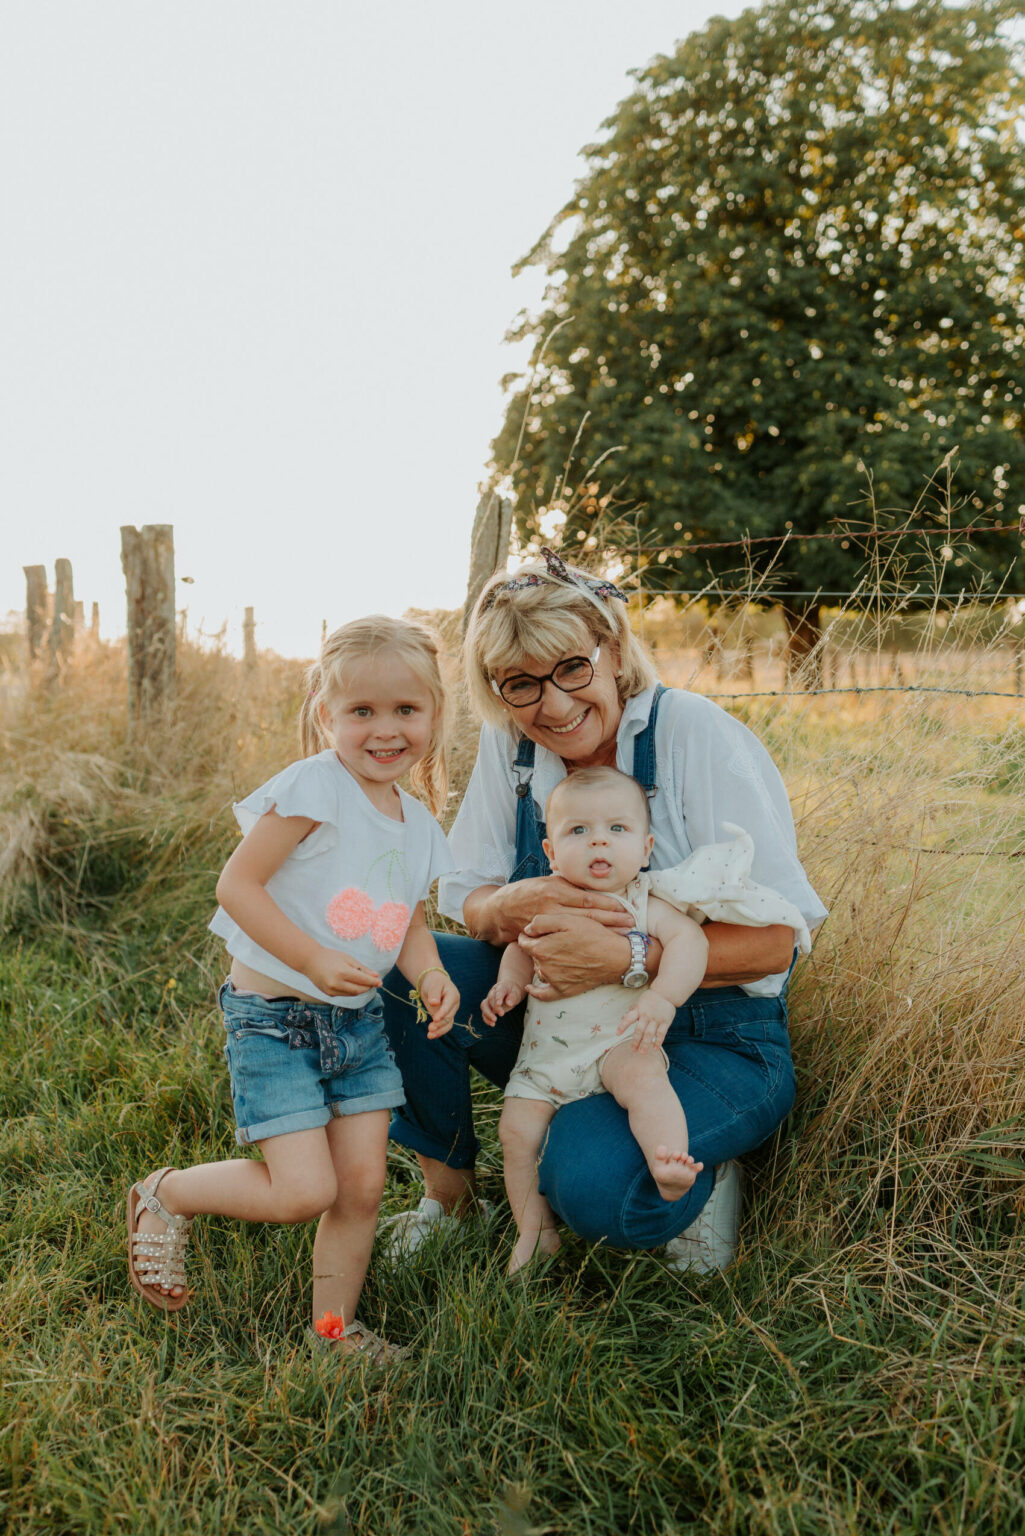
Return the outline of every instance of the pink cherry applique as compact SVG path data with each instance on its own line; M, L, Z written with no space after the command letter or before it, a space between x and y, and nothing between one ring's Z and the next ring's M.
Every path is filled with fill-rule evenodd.
M371 930L373 942L376 948L382 951L389 951L401 946L410 918L409 908L405 903L385 902L374 912Z
M349 887L338 893L328 904L325 914L327 922L334 933L344 940L350 940L362 937L370 931L372 923L376 924L373 899L365 892L355 887Z

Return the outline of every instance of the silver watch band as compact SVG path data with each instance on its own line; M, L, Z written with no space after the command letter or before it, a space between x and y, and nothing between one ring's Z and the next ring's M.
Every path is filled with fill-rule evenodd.
M635 929L626 933L631 949L630 963L622 979L622 984L628 987L635 988L645 985L648 980L645 962L647 950L647 940L645 935Z

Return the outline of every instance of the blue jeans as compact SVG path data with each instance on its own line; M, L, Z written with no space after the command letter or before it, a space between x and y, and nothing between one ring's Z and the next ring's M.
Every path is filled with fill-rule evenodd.
M670 1061L669 1076L686 1114L691 1155L706 1165L686 1197L670 1204L661 1198L629 1128L627 1115L610 1094L595 1095L560 1108L552 1121L539 1168L539 1187L563 1222L586 1240L624 1249L648 1249L664 1244L694 1222L711 1192L716 1165L757 1147L779 1126L793 1105L795 1087L784 998L751 998L738 987L700 989L677 1013L663 1044ZM385 1028L403 1079L407 1102L393 1116L390 1138L418 1153L458 1168L472 1167L479 1144L473 1130L469 1069L471 1065L497 1086L504 1086L515 1060L522 1031L522 1007L505 1016L490 1030L481 1020L480 1003L496 979L502 951L477 939L436 933L441 960L461 993L460 1022L439 1041L429 1042L411 1007L388 994L409 991L397 971L385 978Z
M268 999L239 992L227 980L217 993L226 1033L224 1053L229 1069L238 1143L244 1145L290 1133L324 1127L335 1117L397 1107L403 1101L401 1079L384 1034L380 996L376 995L361 1008L304 1003L295 998Z

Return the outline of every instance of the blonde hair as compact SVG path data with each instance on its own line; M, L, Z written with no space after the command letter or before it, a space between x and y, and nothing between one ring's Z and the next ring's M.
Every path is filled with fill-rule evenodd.
M567 569L582 585L572 584L553 578L542 561L523 566L512 579L518 582L534 574L542 578L538 583L509 588L510 576L501 572L487 583L474 608L464 640L464 663L468 692L477 712L487 722L516 730L515 718L490 686L495 669L515 666L527 658L548 666L571 654L589 654L597 641L607 642L617 650L621 670L616 682L621 703L654 685L658 679L651 659L630 628L625 604L616 598L596 595L584 584L596 578L572 566Z
M390 651L406 663L430 692L434 705L433 729L426 753L410 769L411 785L437 817L447 801L448 777L444 745L445 697L440 672L437 641L428 629L417 623L376 614L341 626L323 640L320 656L305 672L306 692L299 719L299 741L304 758L333 745L321 721L320 706L345 687L347 671L355 663Z
M577 790L593 788L615 790L625 785L633 790L643 808L645 832L650 829L650 811L647 793L637 779L612 766L598 766L578 769L568 774L553 787L546 800L545 811L546 825L550 823L552 808L556 801Z

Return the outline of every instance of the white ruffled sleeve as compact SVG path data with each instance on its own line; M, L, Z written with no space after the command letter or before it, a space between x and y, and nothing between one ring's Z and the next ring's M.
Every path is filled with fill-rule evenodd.
M435 881L445 876L454 866L448 841L441 827L433 815L424 806L417 804L424 824L424 832L428 842L428 852L424 883L417 900L425 899Z
M292 857L301 858L323 851L337 841L341 807L337 784L318 756L295 762L232 807L242 834L248 833L266 812L274 810L282 817L303 816L321 824L318 831L304 839L293 852Z
M809 928L814 928L826 915L826 909L812 887L799 860L793 819L787 793L779 772L764 746L746 726L710 701L689 694L681 699L677 791L680 795L688 844L695 850L720 839L724 821L744 828L755 840L750 876L795 906ZM666 699L673 710L672 693Z
M516 798L511 764L513 753L509 736L486 724L482 729L476 763L448 840L453 866L450 873L442 876L439 884L438 907L444 915L458 922L463 922L463 904L468 894L484 885L505 885L513 871L515 855Z

